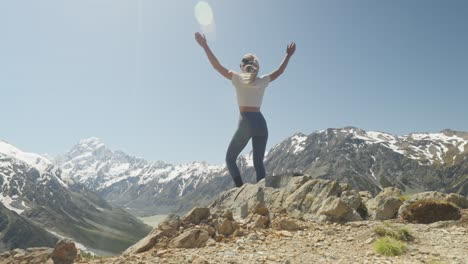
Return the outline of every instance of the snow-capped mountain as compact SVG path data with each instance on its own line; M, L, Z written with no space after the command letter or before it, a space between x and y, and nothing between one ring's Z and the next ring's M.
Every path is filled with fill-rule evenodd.
M356 189L365 189L376 192L383 187L390 186L397 186L409 192L420 190L438 190L455 191L464 194L468 194L468 186L466 174L468 174L468 133L445 130L439 133L414 133L402 136L395 136L387 133L364 130L352 127L329 129L315 132L307 136L299 133L294 135L271 149L266 161L266 165L270 174L282 174L295 170L320 178L329 179L334 179L352 184Z
M101 193L107 200L131 210L141 208L142 212L157 210L158 204L153 202L153 197L148 199L147 195L152 197L163 196L165 200L171 203L177 202L178 198L195 189L200 185L208 183L215 177L221 176L225 166L211 165L205 162L194 162L187 164L180 164L176 165L165 163L161 161L149 162L141 158L130 156L120 151L113 151L109 149L97 138L82 139L70 151L55 160L61 168L65 177L82 184ZM143 195L147 191L152 193ZM139 205L135 207L135 203Z
M458 192L464 194L468 194L468 133L445 130L439 133L414 133L402 136L397 136L382 132L368 131L352 127L318 131L308 135L297 133L271 148L264 159L268 175L277 175L302 172L319 178L332 179L349 183L355 188L375 192L386 186L397 186L408 192L422 190L442 190ZM161 161L151 162L136 158L119 151L112 151L96 138L81 140L70 152L58 158L58 163L67 176L96 190L107 200L114 204L120 205L135 214L140 215L162 214L170 212L183 212L197 205L207 204L218 193L234 185L224 165L211 165L204 162L194 162L190 164L172 165ZM245 182L253 182L255 178L251 154L239 157L238 163Z
M51 234L69 237L92 249L113 252L119 252L145 235L150 228L123 210L113 207L99 196L76 183L70 179L63 178L61 169L45 157L36 154L24 152L5 141L0 141L0 202L19 219L27 219L24 223L34 222L36 226ZM129 230L130 226L134 230Z

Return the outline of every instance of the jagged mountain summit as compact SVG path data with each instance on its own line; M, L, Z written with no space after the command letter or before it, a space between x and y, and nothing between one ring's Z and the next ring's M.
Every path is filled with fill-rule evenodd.
M264 159L268 175L281 175L294 172L307 174L316 178L336 180L348 183L358 190L368 190L375 194L385 187L395 186L406 192L414 192L426 190L435 190L468 194L468 133L446 130L436 133L414 133L398 136L382 132L368 131L353 127L333 128L314 132L308 135L297 133L287 138L270 149ZM151 162L128 155L120 151L112 151L96 138L82 140L68 152L57 159L57 163L62 169L65 176L97 191L108 201L122 206L134 214L141 215L166 214L170 212L182 213L197 205L206 205L220 192L234 186L224 165L211 165L204 162L196 162L178 165L168 164L161 161ZM245 182L253 182L255 178L251 154L239 156L238 163Z
M32 238L39 237L49 238L44 233L56 238L68 237L80 243L82 248L105 254L117 253L124 249L149 231L149 227L125 211L111 205L95 193L75 182L70 178L64 178L61 169L45 157L36 154L24 152L5 141L0 141L0 201L8 212L3 213L7 222L23 223L23 227L29 230L28 236ZM3 237L1 243L6 248L14 243L7 237ZM49 245L50 239L37 240L34 246ZM25 241L18 240L14 247L32 246ZM27 243L21 246L21 242Z

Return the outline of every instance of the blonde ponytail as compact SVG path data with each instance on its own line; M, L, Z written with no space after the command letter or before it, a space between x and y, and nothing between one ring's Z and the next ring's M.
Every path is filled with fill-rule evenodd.
M247 65L245 68L246 72L249 73L250 73L249 82L250 84L254 83L258 74L259 70L259 62L256 56L252 54L245 54L243 58L243 65ZM249 63L244 63L247 61Z

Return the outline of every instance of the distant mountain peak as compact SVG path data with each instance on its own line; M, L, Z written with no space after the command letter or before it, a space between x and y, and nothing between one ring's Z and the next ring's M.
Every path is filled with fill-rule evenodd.
M81 139L78 144L78 145L83 146L87 146L85 147L96 149L101 147L104 146L104 145L99 138L95 137L91 137L89 138Z
M111 151L107 149L104 143L102 143L100 139L96 137L89 137L91 138L82 139L66 154L70 156L70 157L74 157L83 155L87 153L92 153L98 150L104 149L108 151L105 152L109 152Z

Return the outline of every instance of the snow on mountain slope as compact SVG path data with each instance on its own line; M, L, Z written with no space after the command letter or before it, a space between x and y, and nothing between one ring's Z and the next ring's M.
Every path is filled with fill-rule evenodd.
M65 175L95 190L102 190L116 184L129 181L135 182L139 185L144 185L154 181L158 188L164 189L164 185L175 180L181 180L179 194L183 193L189 178L192 183L196 185L202 182L208 181L213 174L222 170L225 166L212 165L202 162L195 162L188 164L182 164L174 165L165 163L161 161L150 162L140 158L131 156L119 151L113 151L109 149L97 138L81 139L70 151L56 159L57 163L62 169Z
M458 133L450 130L446 130L439 133L413 133L401 136L396 136L388 133L373 131L366 131L358 128L350 127L322 130L313 133L308 136L301 133L297 133L271 148L270 153L281 146L281 150L296 155L301 153L306 147L308 143L307 139L315 135L321 136L327 138L329 133L338 134L344 137L350 137L362 140L362 143L370 145L377 144L381 145L391 150L408 158L419 161L421 165L431 165L435 163L446 164L451 164L460 156L468 151L468 135L462 132ZM322 147L327 147L328 142L324 141L325 145ZM356 143L353 147L359 147Z
M65 188L69 187L67 183L63 181L60 174L61 174L59 167L55 166L50 160L37 154L24 152L12 145L4 141L0 140L0 173L2 185L2 195L5 196L10 187L19 183L15 177L18 174L25 174L32 168L37 169L39 176L36 183L45 184L52 180L57 182ZM18 191L21 192L23 186L19 186Z
M4 154L4 155L13 157L24 162L37 169L41 172L45 172L49 167L53 166L52 162L46 158L36 154L24 152L20 150L12 145L4 141L0 140L0 153Z
M395 136L387 133L371 131L366 131L354 128L350 128L345 131L369 144L380 144L411 159L417 160L421 162L421 164L433 164L437 162L442 164L447 163L453 163L453 162L459 154L463 154L468 147L468 137L455 134L454 131L447 130L439 133L412 133L408 135L399 136ZM445 159L450 155L453 159L449 160Z

